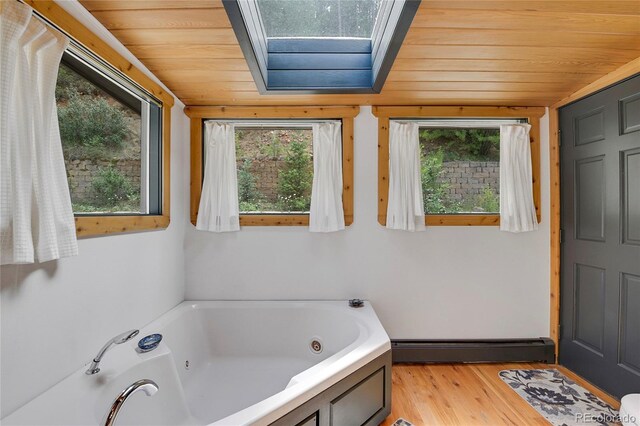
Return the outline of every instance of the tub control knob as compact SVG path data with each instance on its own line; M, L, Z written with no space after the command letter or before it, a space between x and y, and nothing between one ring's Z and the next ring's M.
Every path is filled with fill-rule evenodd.
M349 302L349 306L355 308L359 308L364 306L364 301L360 299L350 299Z

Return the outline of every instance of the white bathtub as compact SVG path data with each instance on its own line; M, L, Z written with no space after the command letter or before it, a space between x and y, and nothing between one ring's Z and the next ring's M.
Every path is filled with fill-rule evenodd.
M142 378L153 379L161 389L152 397L137 392L125 403L116 421L116 425L266 425L278 419L390 350L390 341L369 303L361 308L349 308L346 301L308 301L240 302L183 302L141 330L140 336L160 332L164 338L157 350L144 354L135 351L138 338L112 348L102 360L100 374L89 376L84 374L85 366L11 415L2 419L2 424L85 425L101 423L116 396L129 385ZM318 355L309 348L313 339L322 342L322 352ZM85 348L90 359L95 348Z

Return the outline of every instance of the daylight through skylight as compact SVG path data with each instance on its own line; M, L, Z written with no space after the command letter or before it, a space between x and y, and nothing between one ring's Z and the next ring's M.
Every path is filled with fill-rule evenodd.
M379 93L389 72L398 51L420 4L420 0L223 0L224 5L259 91L263 93L280 93L296 91L302 93Z
M371 38L381 5L382 0L257 0L264 28L267 38L303 38L307 37L320 38Z

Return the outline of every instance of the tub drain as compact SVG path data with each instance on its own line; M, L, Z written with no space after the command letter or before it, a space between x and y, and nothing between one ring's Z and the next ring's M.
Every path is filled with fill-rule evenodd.
M321 353L323 349L321 341L318 339L313 339L310 343L310 349L313 353L317 354Z

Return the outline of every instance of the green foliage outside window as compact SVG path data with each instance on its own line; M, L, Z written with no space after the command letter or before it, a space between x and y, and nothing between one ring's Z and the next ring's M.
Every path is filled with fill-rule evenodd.
M499 129L432 128L423 128L420 132L421 160L421 175L425 213L430 214L483 213L498 213L500 205L496 178L499 159ZM449 171L444 170L448 167Z
M491 129L434 128L432 129L423 129L420 133L420 138L426 147L428 151L434 151L438 149L442 149L444 153L443 161L467 160L478 161L499 161L499 146L500 140L499 131Z
M139 202L135 193L134 189L126 177L120 171L113 167L99 169L97 176L92 180L92 187L94 194L94 206L101 207L122 205L130 202Z
M58 114L61 137L65 146L75 148L76 157L81 151L89 156L93 153L108 152L122 148L129 132L128 125L124 113L119 109L110 105L103 97L91 97L75 95L68 99L67 104L59 107Z
M500 198L492 188L488 187L484 189L482 195L478 196L476 204L478 205L481 211L488 212L499 212L500 208Z
M276 132L272 132L271 139L268 144L261 146L260 150L261 154L262 154L272 159L278 159L284 154L285 150L284 145L280 139L280 134L279 136Z
M447 209L446 203L446 192L448 185L439 181L438 180L442 172L444 152L441 149L427 156L423 151L421 154L421 177L423 196L423 200L425 213L432 214L445 213Z
M258 0L258 5L267 37L351 37L370 38L382 0Z
M240 211L246 213L296 213L308 211L310 206L310 192L312 183L313 169L311 151L312 131L308 129L239 128L235 131L239 205Z
M59 68L55 92L56 100L59 102L68 100L72 97L80 95L89 96L97 96L101 95L102 91L92 83L87 80L76 73L63 64L61 64Z
M253 211L259 211L262 207L262 198L256 186L256 178L251 172L252 161L249 159L244 159L241 166L238 169L238 195L240 211L246 212Z
M305 143L299 140L294 140L289 147L289 151L285 159L285 166L278 174L279 202L283 211L308 211L310 207L310 194L313 176L313 172L309 154Z
M63 63L59 67L57 82L55 89L59 127L74 213L140 212L140 187L132 184L131 179L139 176L141 165L140 158L141 144L140 140L141 122L140 114L133 111L90 81ZM124 166L118 166L120 160Z
M251 173L251 160L245 159L242 164L238 171L238 196L240 202L245 202L250 201L258 197L258 193L256 189L256 185L255 178Z

